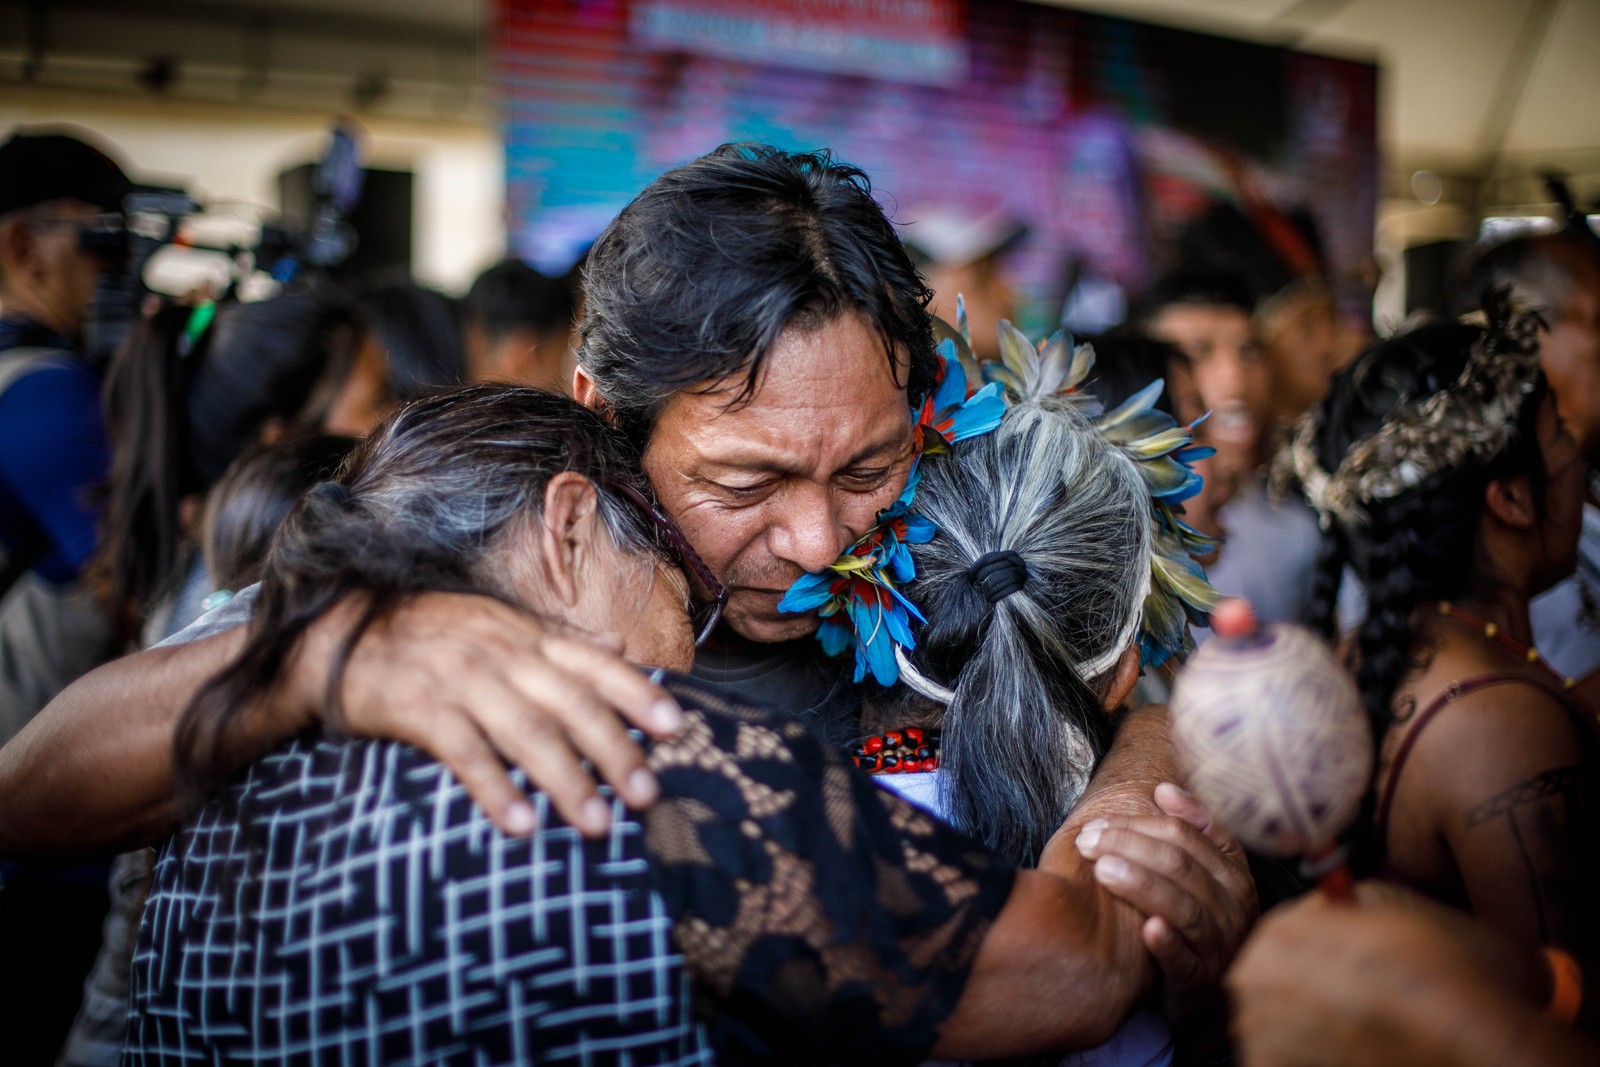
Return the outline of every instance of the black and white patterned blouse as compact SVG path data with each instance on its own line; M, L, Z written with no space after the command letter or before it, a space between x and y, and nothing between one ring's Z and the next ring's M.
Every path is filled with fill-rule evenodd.
M614 803L612 831L603 840L583 840L533 793L543 829L525 839L507 838L489 824L447 770L400 743L301 738L256 763L165 846L158 861L133 964L127 1065L223 1062L374 1065L563 1063L692 1064L717 1061L916 1062L925 1055L960 994L979 943L1011 890L1010 866L936 820L880 789L797 724L729 704L697 682L671 678L669 686L689 713L685 731L649 751L664 796L641 818Z

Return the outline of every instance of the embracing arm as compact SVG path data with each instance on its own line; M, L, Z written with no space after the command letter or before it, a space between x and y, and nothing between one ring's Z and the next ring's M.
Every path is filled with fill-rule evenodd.
M604 832L610 815L580 754L631 804L648 804L657 791L639 748L628 739L624 719L657 734L676 728L678 711L670 697L610 648L561 631L491 598L447 594L421 595L369 630L351 653L341 692L345 727L359 735L402 739L447 764L492 819L510 834L531 832L534 811L506 773L506 759L522 767L570 823L592 833ZM248 631L239 628L185 645L155 649L110 663L74 682L0 752L0 856L83 853L145 841L169 831L176 817L171 753L174 727L195 692L242 649ZM352 624L356 607L347 603L316 622L303 637L278 686L248 718L230 760L239 766L316 722L330 666Z
M149 841L166 833L177 819L172 774L172 735L181 712L202 681L220 669L243 646L244 630L240 628L186 645L158 649L106 663L69 686L0 751L0 856L17 858L98 851Z
M933 1055L980 1058L1099 1043L1115 1031L1155 972L1139 941L1138 916L1101 889L1067 837L1050 857L1049 871L1015 871L1007 861L875 783L800 723L729 704L714 691L677 678L670 683L692 709L682 733L651 748L650 761L662 781L663 797L642 818L657 886L720 1048L743 1048L744 1057L845 1062L919 1062Z
M1169 1007L1183 1014L1215 997L1222 976L1258 913L1257 895L1242 847L1207 811L1176 784L1183 780L1168 735L1166 707L1151 704L1125 713L1114 744L1102 761L1082 799L1046 852L1075 837L1076 848L1094 863L1095 880L1146 917L1141 928L1144 944L1162 969Z
M1017 885L980 949L968 986L934 1049L940 1057L961 1058L1096 1044L1107 1039L1151 983L1159 963L1172 1009L1180 1014L1217 1002L1220 979L1257 914L1256 894L1241 847L1199 804L1175 785L1177 770L1167 737L1165 708L1150 707L1129 713L1116 741L1079 805L1043 851L1038 871L1019 872Z
M1043 851L1038 871L1019 872L1017 885L983 944L964 994L934 1050L940 1057L959 1058L1098 1044L1108 1039L1155 978L1157 961L1180 1001L1199 999L1214 989L1255 914L1255 895L1240 847L1173 783L1181 779L1168 736L1165 707L1147 706L1125 713L1114 743L1073 812ZM997 1049L997 1037L1013 1043Z
M873 782L797 723L730 706L715 692L673 681L698 709L681 735L653 747L651 757L665 795L643 818L661 892L679 943L713 1018L746 1020L757 1058L779 1049L817 1059L876 1062L898 1050L914 1063L931 1053L942 1058L984 1058L1101 1043L1115 1031L1155 977L1155 965L1141 940L1143 916L1099 883L1073 823L1056 832L1034 871L1012 871L1009 863ZM1128 864L1161 884L1152 890L1137 879L1127 895L1156 897L1172 884L1196 912L1223 911L1233 862L1206 833L1180 818L1157 814L1101 833L1137 858Z
M1010 896L983 940L956 1008L940 1031L932 1053L938 1059L978 1059L1055 1049L1093 1046L1108 1040L1155 978L1155 967L1140 938L1141 915L1097 885L1088 863L1078 859L1063 848L1052 870L1020 871Z
M1113 744L1101 761L1066 825L1070 827L1080 827L1092 820L1117 815L1153 815L1161 812L1153 798L1154 790L1159 783L1182 781L1169 736L1167 711L1164 705L1147 705L1122 712Z

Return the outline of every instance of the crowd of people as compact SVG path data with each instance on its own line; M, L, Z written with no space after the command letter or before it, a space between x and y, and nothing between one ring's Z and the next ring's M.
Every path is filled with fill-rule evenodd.
M114 262L78 239L131 185L120 165L79 138L23 131L0 146L0 929L10 960L4 1006L19 1062L819 1062L1028 1059L1102 1065L1593 1062L1595 835L1600 533L1590 468L1600 446L1600 244L1573 232L1481 248L1463 265L1448 308L1374 343L1338 317L1307 241L1271 270L1229 273L1203 257L1175 263L1104 337L1029 339L1011 326L995 258L1026 235L1004 225L940 263L941 241L902 237L861 171L824 154L728 144L651 182L594 241L575 287L512 260L491 267L459 303L406 280L348 289L304 278L252 303L214 292L147 299L114 352L89 352L83 332ZM1352 672L1379 754L1348 852L1365 885L1353 906L1308 895L1293 866L1247 853L1183 788L1160 701L1224 595L1325 634Z

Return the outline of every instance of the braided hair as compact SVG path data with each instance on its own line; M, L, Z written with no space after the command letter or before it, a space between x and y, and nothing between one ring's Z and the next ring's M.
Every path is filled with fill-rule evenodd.
M1346 567L1361 581L1367 600L1366 614L1355 635L1357 685L1378 739L1396 721L1394 697L1403 679L1428 653L1412 633L1412 613L1420 603L1484 593L1495 584L1492 562L1482 558L1478 534L1489 482L1523 474L1542 490L1546 473L1533 427L1546 390L1540 376L1515 410L1513 431L1501 451L1480 461L1471 459L1441 469L1392 497L1364 501L1359 515L1342 513L1327 520L1318 559L1309 621L1330 638L1337 636L1336 605ZM1429 325L1371 347L1336 378L1314 417L1312 446L1322 470L1336 471L1347 454L1401 412L1416 409L1457 382L1485 331L1479 327L1452 323Z

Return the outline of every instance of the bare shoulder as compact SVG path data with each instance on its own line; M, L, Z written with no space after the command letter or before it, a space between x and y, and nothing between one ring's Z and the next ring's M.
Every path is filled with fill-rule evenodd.
M1454 797L1458 805L1466 805L1549 772L1585 765L1590 748L1584 735L1584 725L1555 691L1538 680L1518 678L1466 692L1439 713L1415 741L1418 756L1453 770L1440 778L1447 795Z
M1497 804L1520 803L1588 788L1587 781L1595 776L1593 726L1582 721L1547 681L1518 675L1470 688L1454 681L1431 696L1423 685L1415 687L1424 711L1437 700L1444 701L1428 716L1416 714L1397 724L1385 745L1387 765L1403 742L1408 742L1410 751L1400 777L1392 783L1395 809L1410 809L1438 829L1466 826Z

